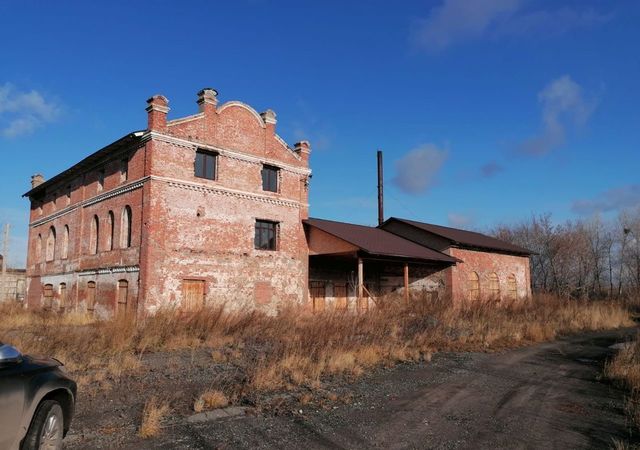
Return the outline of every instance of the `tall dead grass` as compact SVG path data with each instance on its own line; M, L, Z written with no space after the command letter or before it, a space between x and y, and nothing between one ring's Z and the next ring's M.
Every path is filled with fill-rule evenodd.
M640 334L636 340L627 344L616 354L614 358L607 363L605 367L605 375L609 378L625 385L630 391L626 406L627 414L631 419L636 427L640 427Z
M273 317L256 311L246 312L230 311L222 305L209 307L188 316L166 310L136 322L125 316L101 322L82 314L61 314L29 311L14 306L0 305L0 341L10 342L26 353L50 355L64 361L71 371L85 378L89 385L93 373L98 380L118 377L127 372L140 369L141 356L146 352L167 351L198 347L211 348L214 361L230 362L244 370L247 390L270 390L302 385L317 388L324 377L337 376L356 377L375 366L395 364L404 361L429 360L434 352L442 350L481 350L511 347L552 339L562 334L632 325L628 310L617 302L583 302L539 295L529 300L498 305L483 303L453 305L446 300L432 301L415 295L408 306L400 299L389 298L365 314L354 314L335 311L311 316L295 308L286 309Z

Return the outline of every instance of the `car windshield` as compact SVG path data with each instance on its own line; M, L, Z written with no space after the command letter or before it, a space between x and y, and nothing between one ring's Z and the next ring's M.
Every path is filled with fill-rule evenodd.
M20 358L21 354L15 347L5 344L0 343L0 362L9 361L14 361Z

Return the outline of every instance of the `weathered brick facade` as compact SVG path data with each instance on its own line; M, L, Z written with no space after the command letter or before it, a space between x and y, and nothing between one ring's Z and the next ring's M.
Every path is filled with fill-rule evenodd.
M258 306L271 310L277 309L278 302L302 303L305 298L308 266L306 243L301 221L308 216L309 143L301 142L291 149L275 132L276 116L271 110L260 114L241 102L230 102L217 107L217 92L206 88L199 93L200 113L181 119L167 122L168 102L162 95L148 99L148 130L130 134L44 184L35 176L33 188L28 194L32 201L27 266L29 278L28 303L34 305L92 308L104 315L117 309L151 313L161 306L180 306L184 295L202 295L202 301L213 300L228 302L236 306ZM276 250L256 249L254 243L256 219L276 224ZM215 172L196 175L196 151L215 159ZM261 173L265 164L277 174L277 192L264 191ZM94 217L98 219L98 242L96 251ZM47 250L47 240L55 243L55 251ZM70 240L65 245L66 226Z
M367 308L363 297L407 292L405 288L429 292L431 297L449 295L458 298L494 296L530 296L529 262L527 255L454 245L445 239L396 222L385 223L380 229L308 218L309 146L305 140L290 147L275 133L276 115L271 109L260 114L240 101L218 105L217 91L207 88L198 93L199 113L175 120L167 120L168 100L160 94L149 99L147 129L129 134L46 182L39 174L32 178L30 223L27 265L29 306L57 309L88 309L103 317L115 313L147 314L166 306L192 310L210 302L223 302L235 308L258 308L273 313L283 305L300 305L313 310L334 303L345 308ZM469 284L477 273L477 289Z

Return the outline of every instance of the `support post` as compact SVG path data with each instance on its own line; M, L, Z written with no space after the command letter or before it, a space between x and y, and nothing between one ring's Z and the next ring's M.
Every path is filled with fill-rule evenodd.
M364 279L363 261L359 256L358 261L358 300L361 300L363 297L363 289L364 286L363 277Z
M408 304L409 300L409 267L408 263L404 263L404 298L406 303Z
M378 191L378 223L380 227L384 221L384 201L383 194L384 190L383 177L383 160L382 151L378 149L377 154L377 171L378 183L377 187Z

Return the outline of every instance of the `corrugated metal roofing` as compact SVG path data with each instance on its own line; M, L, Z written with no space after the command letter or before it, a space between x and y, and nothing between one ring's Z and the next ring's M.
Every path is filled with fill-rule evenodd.
M389 256L450 263L452 264L459 260L448 255L420 245L386 231L379 228L320 219L311 218L303 221L304 223L315 227L323 231L350 243L358 247L367 253L374 255Z
M432 233L448 240L457 245L474 247L526 255L533 254L530 250L480 233L437 225L399 218L392 217L384 223L394 220L408 224L425 231Z

